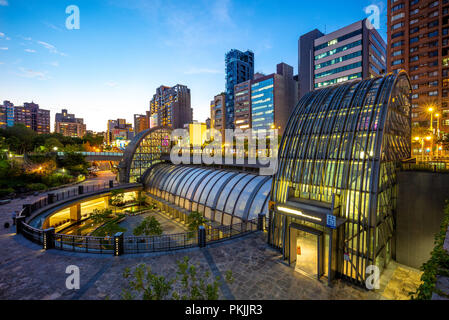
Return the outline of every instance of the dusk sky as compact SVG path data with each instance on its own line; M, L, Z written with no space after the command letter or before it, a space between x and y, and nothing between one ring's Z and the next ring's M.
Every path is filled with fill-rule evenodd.
M343 10L341 1L325 1L208 0L189 1L151 0L0 0L0 101L9 100L17 105L33 101L45 109L51 109L52 131L54 114L64 108L84 119L88 130L105 131L107 119L125 118L131 123L135 113L145 113L149 108L149 102L158 86L182 84L190 87L195 120L203 121L210 116L209 104L215 95L225 90L224 57L226 52L233 48L253 51L255 55L255 72L273 73L277 63L282 62L292 65L297 73L298 63L298 37L315 28L328 33L366 17L365 8L373 3L381 9L380 33L386 38L386 3L369 0L345 0ZM65 25L68 15L65 11L68 5L77 5L80 10L80 30L68 30Z

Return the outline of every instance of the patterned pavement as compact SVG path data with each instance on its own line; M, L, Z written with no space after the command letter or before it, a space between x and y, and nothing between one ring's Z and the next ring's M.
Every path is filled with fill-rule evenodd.
M280 254L265 243L265 235L259 233L209 246L205 249L194 248L167 253L130 255L115 257L107 255L77 254L55 250L44 251L38 246L15 234L13 226L5 230L4 223L11 220L10 213L21 208L24 203L28 203L38 196L27 199L17 199L6 205L0 207L0 299L77 299L86 300L121 299L121 292L126 283L122 275L125 267L133 267L141 263L149 264L153 271L171 278L176 272L176 261L186 256L203 271L209 270L213 276L223 275L229 270L233 272L234 282L220 286L222 299L292 299L296 300L309 299L380 299L379 295L337 280L332 287L297 273L294 269L282 263ZM75 265L80 268L81 286L79 290L67 290L65 284L68 275L65 271L68 265Z

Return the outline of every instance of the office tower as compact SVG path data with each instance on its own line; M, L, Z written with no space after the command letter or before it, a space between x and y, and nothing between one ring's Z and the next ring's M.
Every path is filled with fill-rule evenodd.
M294 78L292 67L284 63L277 64L276 72L269 75L265 75L258 73L254 75L254 79L243 82L235 86L235 127L244 130L250 128L254 130L261 130L278 129L280 134L283 134L285 128L289 117L291 113L298 101L298 86L297 82Z
M233 49L227 53L225 57L226 71L226 111L225 115L226 129L234 129L234 89L236 85L245 81L253 79L254 73L254 53L250 51L243 52Z
M386 45L379 33L371 24L368 19L364 19L329 34L325 35L316 29L300 37L298 53L299 59L300 85L300 98L310 91L351 80L357 80L369 78L381 75L386 72Z
M414 0L408 1L390 0L388 4L388 71L403 69L407 71L410 77L412 85L412 127L418 127L433 128L436 135L438 128L445 133L449 133L449 5L449 0ZM432 126L430 123L433 117ZM432 110L432 118L430 110Z
M76 118L74 114L69 114L67 109L62 109L61 113L55 113L55 132L63 134L65 136L82 138L86 133L86 126L82 118Z
M126 119L119 119L115 120L108 120L106 136L106 141L108 145L113 145L116 140L122 140L129 141L134 138L134 132L131 124L126 122Z
M222 139L224 136L224 131L226 127L226 121L225 117L226 111L226 97L225 93L221 93L221 94L215 96L213 101L211 101L211 128L213 128L220 131L222 135Z
M184 127L184 124L191 123L193 118L193 111L191 107L191 100L190 89L184 85L176 84L178 85L172 87L162 86L156 89L156 93L150 103L150 127L166 126L175 129Z
M136 135L141 132L150 128L150 114L148 110L145 115L139 114L135 114L134 117L134 129L135 135Z

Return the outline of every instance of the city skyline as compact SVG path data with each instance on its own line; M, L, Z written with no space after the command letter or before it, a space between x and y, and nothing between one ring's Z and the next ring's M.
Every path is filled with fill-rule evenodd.
M85 119L88 130L104 131L108 119L124 118L131 122L133 115L149 110L149 102L155 89L161 85L173 86L179 83L188 86L192 92L193 119L204 122L210 115L210 102L214 96L225 90L225 53L231 49L252 50L255 55L255 72L274 73L277 63L284 62L293 66L297 75L297 43L299 36L316 28L325 33L329 33L349 24L367 17L364 9L371 4L379 5L381 18L379 32L386 39L386 2L352 1L345 13L333 14L338 5L326 0L325 6L330 9L325 12L321 11L323 4L286 2L281 6L267 2L262 3L226 1L199 1L194 3L150 1L136 1L131 5L116 1L101 2L93 1L79 1L75 3L80 9L80 30L67 30L64 23L69 15L64 12L69 3L54 4L50 1L11 1L2 2L0 12L0 71L7 76L0 79L0 100L9 100L16 105L33 101L54 114L66 107ZM52 116L51 128L55 124Z

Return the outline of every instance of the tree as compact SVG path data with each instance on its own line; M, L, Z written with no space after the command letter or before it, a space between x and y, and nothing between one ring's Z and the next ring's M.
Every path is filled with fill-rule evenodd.
M197 212L192 212L188 215L187 220L187 222L189 234L189 238L190 238L194 237L196 232L197 232L199 227L204 225L208 221L201 213Z
M203 225L208 221L201 213L197 212L191 212L188 216L187 218L188 230L192 232L193 232L197 231L199 227Z
M109 203L114 206L120 206L124 205L124 190L122 189L111 190L111 197Z
M108 209L104 209L100 210L101 209L95 209L91 215L90 214L90 219L96 224L100 224L104 223L110 219L111 219L112 215L112 210Z
M50 151L54 151L54 148L58 148L58 150L60 150L65 146L56 138L52 137L45 140L45 144L44 145L46 150L52 152Z
M136 236L143 236L141 235L150 236L157 236L162 235L163 231L161 225L157 219L153 216L149 216L142 220L142 221L133 231L133 235Z
M200 272L197 266L191 264L188 257L184 257L184 259L177 261L177 271L176 275L173 279L169 280L152 272L151 268L144 264L140 264L132 271L128 268L126 268L123 275L128 281L128 288L122 289L122 298L128 300L136 299L151 300L163 300L167 299L182 300L219 300L219 295L220 277L212 278L209 271L204 272ZM225 281L229 283L233 283L232 272L228 270L225 274Z

